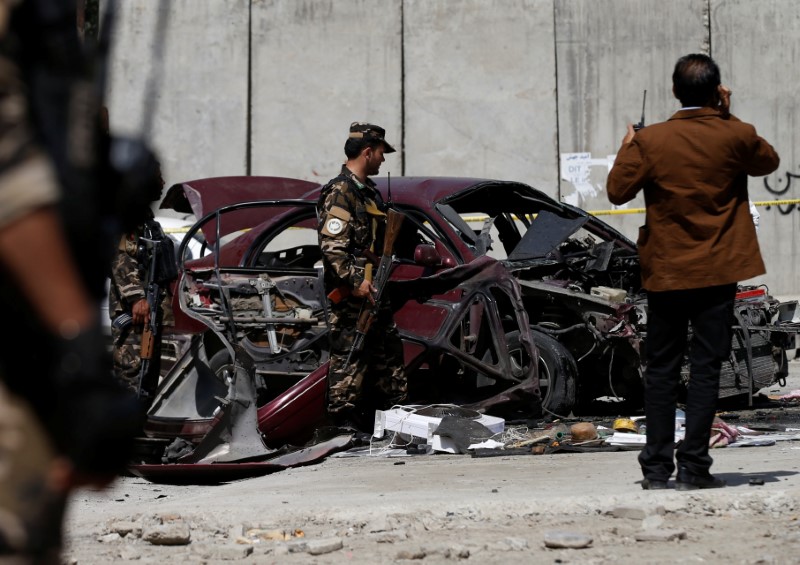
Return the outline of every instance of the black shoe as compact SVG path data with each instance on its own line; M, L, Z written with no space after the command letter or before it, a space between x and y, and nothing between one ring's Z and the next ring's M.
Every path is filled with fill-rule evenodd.
M648 479L646 478L641 481L642 489L647 490L664 490L668 488L667 481L663 480Z
M676 479L676 490L683 491L688 491L704 489L724 488L727 484L725 480L717 478L710 474L704 475L692 475L688 473L679 473Z

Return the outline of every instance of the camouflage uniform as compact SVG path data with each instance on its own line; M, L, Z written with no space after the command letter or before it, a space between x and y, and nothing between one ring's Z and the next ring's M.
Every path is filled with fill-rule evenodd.
M372 410L403 402L407 395L407 385L403 363L403 348L388 304L382 306L366 337L363 349L353 355L349 366L344 366L355 336L356 323L364 301L349 295L337 303L330 303L331 346L330 365L328 376L329 388L328 410L331 415L341 417L361 411L366 414ZM372 251L379 249L385 224L384 204L372 181L361 182L344 165L340 175L332 180L323 188L318 205L319 237L323 260L326 291L330 292L338 288L350 291L359 287L372 270L365 260L356 256L364 249Z
M112 263L111 280L108 299L109 303L109 315L112 321L122 314L131 315L133 304L146 297L146 275L148 266L140 263L139 254L139 242L142 232L140 227L133 233L127 234L122 237ZM112 323L113 355L114 373L132 390L137 391L141 360L140 354L143 325L134 325L122 330ZM161 304L163 315L162 322L164 326L174 325L171 303L171 294L167 292Z
M0 371L0 561L4 562L11 554L18 558L13 563L58 563L61 540L61 528L66 500L65 494L52 491L48 486L48 473L56 454L52 441L30 403L18 393L9 391L6 385L39 376L9 374L4 366ZM0 52L0 227L7 226L38 208L55 204L59 196L59 189L52 167L35 145L33 133L27 121L27 100L17 65ZM11 3L0 3L0 40L5 37ZM0 294L0 306L7 311L9 296L3 290ZM1 361L5 361L5 355L22 353L5 348Z

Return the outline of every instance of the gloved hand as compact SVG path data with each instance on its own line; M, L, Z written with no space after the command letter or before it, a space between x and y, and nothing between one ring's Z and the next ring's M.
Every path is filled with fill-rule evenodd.
M57 339L53 382L57 401L51 427L57 448L69 459L78 473L90 476L115 476L125 469L132 454L133 440L142 431L144 411L136 395L120 383L112 374L111 357L99 326L85 331L71 339Z

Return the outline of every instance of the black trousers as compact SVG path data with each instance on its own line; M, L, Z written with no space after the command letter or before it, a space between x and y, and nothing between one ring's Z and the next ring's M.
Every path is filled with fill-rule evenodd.
M676 291L648 292L648 322L646 347L645 406L647 433L646 445L638 457L645 479L666 481L675 469L673 460L676 404L681 367L686 350L689 324L693 330L689 344L690 377L686 409L685 439L681 442L675 454L680 474L707 475L712 463L708 446L719 390L719 378L722 362L730 356L733 320L733 305L737 285L728 285Z

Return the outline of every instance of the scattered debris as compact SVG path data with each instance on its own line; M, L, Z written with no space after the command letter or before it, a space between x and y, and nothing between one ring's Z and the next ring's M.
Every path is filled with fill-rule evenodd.
M639 433L639 424L631 418L617 418L613 424L613 429L617 432L625 432L637 434Z
M191 541L191 532L188 524L179 517L167 516L163 517L158 517L151 523L145 525L142 530L142 539L153 545L188 545Z
M650 516L662 516L667 512L663 506L647 507L636 507L620 506L612 509L607 513L615 518L626 519L643 520Z
M544 543L545 547L553 549L559 549L563 548L570 549L579 549L588 547L594 542L591 536L581 533L565 531L551 531L544 534Z
M739 436L739 431L734 427L727 424L718 417L715 417L712 424L711 435L709 442L709 447L713 448L718 447L724 447L736 441Z
M523 551L529 549L529 544L527 540L523 538L512 537L508 537L503 539L495 541L487 545L486 548L491 551Z
M435 405L431 406L406 406L384 411L376 411L374 437L382 437L385 432L393 432L396 438L407 443L418 443L431 445L433 450L454 453L467 453L470 445L474 443L479 443L503 432L505 427L504 419L483 414L476 411L453 405Z
M579 422L572 425L570 431L571 438L573 442L580 441L580 442L597 439L598 435L597 430L593 424L589 422Z
M685 539L687 538L686 531L669 529L656 529L654 530L645 530L638 533L635 536L636 541L647 542L666 542Z
M663 526L664 522L664 518L660 515L650 515L642 520L642 530L648 531L653 530L657 530Z
M307 541L307 553L314 555L320 555L330 553L339 550L343 548L343 543L342 539L337 537L333 538L321 539Z
M253 553L253 546L237 544L225 544L221 545L212 543L192 547L192 552L205 560L233 561L242 559L249 556Z
M275 529L250 529L244 532L244 538L249 540L274 541L284 541L299 538L303 538L305 535L303 530L297 529L293 530Z
M109 527L110 531L118 534L123 537L130 535L137 537L141 537L142 533L142 525L140 522L130 521L114 521Z
M776 400L789 401L800 400L800 389L795 389L786 394L780 395L768 395L769 400Z
M397 553L396 559L401 560L421 560L425 558L427 554L424 550L420 549L414 550L402 550Z

